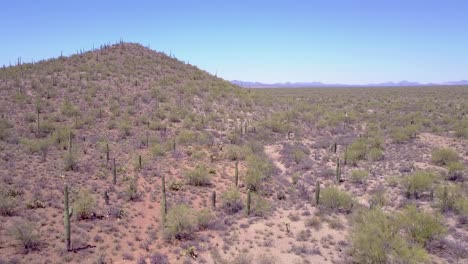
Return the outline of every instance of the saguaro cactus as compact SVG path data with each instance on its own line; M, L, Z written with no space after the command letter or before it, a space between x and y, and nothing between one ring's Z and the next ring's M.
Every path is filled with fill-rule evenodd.
M339 157L337 161L336 172L336 178L337 184L339 184L341 180L341 169L340 160Z
M249 188L247 191L247 216L249 216L251 212L251 191Z
M320 183L317 179L316 183L315 194L316 206L320 205L319 204L320 194Z
M235 164L235 187L238 187L239 174L238 171L238 161L236 161Z
M109 149L109 145L110 144L106 143L106 163L110 162L109 161L110 156L109 153L110 153Z
M37 132L36 136L39 137L40 135L40 112L38 107L37 110L37 126L36 130Z
M113 184L116 185L117 178L116 171L116 162L114 157L113 160Z
M174 137L173 142L173 151L175 154L176 148L176 140Z
M138 168L140 172L142 169L142 158L140 154L139 156L139 167Z
M73 213L73 211L71 207L69 207L68 184L65 184L64 189L64 218L65 234L65 238L67 251L71 251L72 250L71 243L71 234L70 219Z
M162 176L162 181L161 185L162 191L162 201L161 205L162 209L163 220L165 220L167 212L166 192L165 187L165 176Z
M347 146L345 147L344 156L344 165L347 165L348 153Z
M72 146L72 132L69 132L68 145L68 151L71 152Z
M217 191L213 190L212 195L211 199L212 197L212 206L214 210L216 207L216 192Z

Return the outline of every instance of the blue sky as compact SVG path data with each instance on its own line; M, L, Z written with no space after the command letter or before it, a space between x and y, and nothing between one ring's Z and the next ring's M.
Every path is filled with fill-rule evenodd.
M12 63L22 56L23 62L58 56L62 50L65 56L79 49L88 49L101 44L120 40L138 42L159 51L171 52L181 59L229 80L272 82L293 82L320 81L330 83L366 83L407 80L425 82L438 82L468 79L468 1L397 0L287 1L198 1L194 0L180 1L61 1L18 0L14 1L2 1L0 17L0 65Z

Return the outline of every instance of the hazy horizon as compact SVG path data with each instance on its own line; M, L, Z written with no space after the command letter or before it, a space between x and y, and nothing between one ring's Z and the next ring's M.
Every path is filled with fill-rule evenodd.
M112 1L65 3L55 1L41 2L15 1L4 4L3 24L9 24L0 29L0 33L7 41L2 42L0 52L0 65L14 64L19 56L25 62L56 57L61 53L68 56L80 49L87 49L122 39L129 42L138 42L155 50L173 54L178 58L225 79L267 83L298 82L312 82L357 84L407 81L429 83L466 80L468 69L468 30L467 3L463 1L358 1L294 1L285 3L266 1L246 1L228 2L204 1L147 2L117 3Z

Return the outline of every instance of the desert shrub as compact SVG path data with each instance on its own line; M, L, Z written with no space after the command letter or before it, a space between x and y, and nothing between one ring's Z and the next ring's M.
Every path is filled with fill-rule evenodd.
M196 219L197 225L199 229L208 229L215 219L215 215L209 209L205 208L196 213Z
M417 243L423 246L432 238L445 232L445 230L441 222L441 216L437 214L427 213L422 211L418 211L414 205L408 206L399 213L397 217L397 224L402 231L415 243Z
M334 211L340 211L347 212L351 211L354 202L351 196L347 193L338 189L337 187L333 186L331 187L323 188L320 194L320 204L326 209Z
M197 133L190 130L185 129L181 131L180 131L176 138L176 141L181 144L186 145L191 144L197 142L198 135L197 134Z
M163 156L171 149L170 144L167 144L153 143L151 149L153 155L159 157Z
M410 139L410 135L406 132L404 128L402 128L398 127L400 128L396 128L391 131L391 136L392 140L396 143L402 143Z
M270 177L274 172L275 168L272 162L262 155L250 155L247 159L247 165L248 169L247 170L244 181L248 189L255 191L259 189L261 181L265 179Z
M364 160L366 157L367 147L366 142L364 139L360 138L353 141L353 143L348 146L347 155L347 160L350 164L355 165L357 165L358 160Z
M263 121L261 125L268 129L269 129L273 132L278 133L285 133L290 130L290 125L283 116L281 112L272 116L264 121Z
M398 225L395 224L395 220L381 209L377 207L370 210L365 209L357 211L353 218L350 237L351 243L351 254L354 262L359 263L410 263L414 264L426 261L428 257L424 249L419 244L412 244L404 237L399 233Z
M136 178L132 178L129 182L127 187L125 191L126 196L127 200L131 201L135 201L139 199L140 198L140 194L138 190L137 180Z
M152 120L149 124L149 129L158 131L162 131L166 128L166 124L158 120Z
M414 174L409 175L406 181L407 192L410 194L414 194L416 199L422 192L425 192L431 190L436 179L437 179L438 175L432 172L428 171L425 171L419 170L413 173Z
M234 187L233 187L223 192L221 196L222 204L221 206L226 213L231 214L237 213L238 211L242 210L243 206L243 202L241 199L240 193L238 189Z
M385 140L383 136L379 133L373 136L368 139L368 144L371 149L376 149L383 150L384 148Z
M4 118L0 118L0 140L5 140L10 134L10 130L13 126L9 121Z
M466 138L468 139L468 119L463 120L465 121L461 121L455 125L455 134L457 137Z
M453 211L463 216L468 217L468 199L464 193L462 187L459 185L447 185L443 186L439 186L436 190L435 194L437 201L437 205L441 210L443 212L449 211Z
M180 240L185 238L189 238L196 229L196 220L194 216L193 212L187 205L183 204L179 204L169 209L166 218L164 230L164 235L166 239L170 240L175 239Z
M127 137L131 135L131 130L132 126L130 122L127 118L123 118L125 119L121 119L118 123L118 129L119 129L121 134L123 137Z
M62 149L66 148L68 145L68 141L71 130L72 132L71 128L67 127L57 127L53 132L51 138L52 142Z
M205 165L198 165L193 169L185 172L185 177L189 185L198 186L202 186L209 185L212 176Z
M442 166L448 165L449 163L458 161L459 157L456 151L450 148L441 148L437 149L432 150L432 161L436 164Z
M45 159L48 150L51 144L52 143L50 139L46 138L48 139L37 139L33 140L27 139L23 140L22 142L28 149L31 153L38 153L43 157L41 158Z
M16 209L17 203L17 202L16 198L9 195L7 193L5 190L0 190L0 215L5 216L10 216L14 215Z
M87 219L91 217L93 213L95 205L95 201L91 194L88 190L84 189L80 189L78 192L73 204L73 212L79 220L82 219Z
M271 207L268 201L264 198L258 194L254 193L252 193L251 198L251 214L255 216L264 216L269 212Z
M354 183L360 183L360 184L364 183L369 176L369 174L367 171L361 170L353 170L351 173L350 177L350 181Z
M419 131L419 126L417 125L407 125L409 126L402 127L398 127L392 130L391 132L391 136L392 140L396 143L403 143L413 138L415 138Z
M303 150L300 148L294 148L292 153L293 157L294 160L296 164L299 164L307 155L304 150Z
M386 205L387 201L385 193L385 190L383 186L379 186L373 193L370 198L369 203L371 207L376 207L374 206L382 207Z
M75 169L77 164L76 157L73 151L67 151L64 153L63 160L64 168L66 171L73 170Z
M69 100L65 100L65 101L62 105L60 109L62 114L63 114L68 117L72 117L78 114L78 111L76 107L72 105L72 104Z
M227 159L234 161L239 160L237 161L244 160L245 160L248 155L252 153L251 152L248 147L242 146L233 145L230 145L226 146L226 154L225 154Z
M465 169L463 164L459 162L450 162L448 165L448 170L447 179L450 180L463 180L463 173L464 169Z
M308 218L306 219L304 223L305 227L311 227L315 229L315 230L319 230L321 226L321 219L319 217L315 216L314 217Z
M40 243L40 235L38 230L36 226L32 222L26 221L16 221L12 226L10 230L11 235L16 239L23 249L27 252L34 250L38 248Z
M149 257L150 263L151 264L169 264L169 261L167 256L157 252L155 253L154 253Z
M368 155L370 160L374 161L378 161L383 160L384 156L383 151L381 149L377 148L371 148Z

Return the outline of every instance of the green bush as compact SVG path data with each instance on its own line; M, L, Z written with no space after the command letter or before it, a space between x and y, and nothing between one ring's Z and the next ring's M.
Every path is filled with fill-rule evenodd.
M72 104L69 100L67 100L62 104L61 109L61 113L68 117L72 117L78 114L78 109L74 106Z
M213 222L215 218L216 219L214 214L209 209L205 208L197 212L196 216L197 224L199 229L208 229Z
M419 131L419 126L417 125L409 125L404 127L400 127L393 129L391 133L391 137L395 143L404 143L404 142L416 137Z
M52 143L50 139L46 138L48 139L28 139L22 140L22 142L28 149L31 153L36 153L40 154L44 160L46 156L49 148Z
M197 134L197 133L190 130L185 129L181 131L180 131L176 138L176 141L181 144L185 145L189 145L197 142L198 135Z
M361 170L353 170L351 173L350 180L351 182L356 183L361 183L359 184L365 183L366 179L369 177L369 173L367 171Z
M266 199L259 195L255 193L252 193L251 196L251 215L258 216L264 216L270 211L270 207L271 208L269 203Z
M270 177L273 173L275 168L272 162L262 155L250 155L247 159L247 165L248 169L247 170L244 181L248 189L254 191L258 190L262 181Z
M459 157L456 151L450 148L440 148L432 151L432 161L436 164L442 166L448 165L449 163L458 161Z
M382 150L378 148L371 148L368 155L370 160L375 161L379 161L384 159L384 155Z
M232 145L228 145L225 149L226 149L226 158L233 161L239 160L238 161L247 159L246 158L248 154L249 155L250 153L249 149L243 146Z
M221 196L222 204L221 206L225 212L229 214L233 214L238 212L242 209L244 205L240 195L240 193L238 189L234 187L233 187L223 192Z
M189 185L198 186L202 186L209 185L212 177L210 173L205 165L198 165L197 167L192 170L186 172L185 175L186 180Z
M0 118L0 140L5 140L10 134L10 130L13 126L9 121L4 118Z
M11 235L16 239L23 249L27 252L37 249L40 243L40 235L38 230L36 226L32 222L26 221L18 221L13 224L10 230Z
M87 219L91 217L94 210L95 205L95 201L91 194L88 190L84 189L80 189L73 204L73 213L76 215L77 219Z
M73 170L76 168L76 164L77 164L75 155L73 151L68 151L64 154L63 158L64 168L66 171Z
M350 212L353 206L354 201L351 196L347 193L338 189L337 187L333 186L331 187L323 188L320 193L320 204L326 209L334 211Z
M59 148L64 149L68 146L68 142L69 136L72 130L68 127L58 127L53 131L51 139L53 143L57 145Z
M297 148L297 147L293 149L293 158L296 164L299 164L307 155L301 148Z
M169 209L166 218L164 229L164 235L166 239L171 240L175 239L180 240L185 238L189 238L196 229L196 220L193 212L187 205L183 204L179 204Z
M441 222L442 221L441 216L437 214L427 213L422 211L418 211L414 204L406 207L403 211L398 214L397 219L397 224L399 225L399 229L403 230L406 235L414 242L419 244L423 246L432 238L445 232L445 230Z
M406 180L406 185L408 194L414 194L417 199L421 193L431 190L435 181L438 177L438 175L432 172L428 171L417 170L413 174L409 175L407 179Z
M452 211L461 215L461 216L468 217L468 199L464 193L462 187L459 185L447 185L443 186L439 186L436 190L437 205L441 210L443 212Z
M125 118L125 119L120 120L118 124L118 129L119 129L121 134L123 137L127 137L131 135L131 130L132 126L129 120Z
M0 215L5 216L10 216L14 215L16 209L17 203L17 202L16 198L9 195L4 190L0 190Z
M365 139L361 138L357 138L353 143L348 146L347 153L347 162L353 165L357 165L358 160L363 160L366 158L367 150L367 145Z
M428 260L428 256L423 247L417 244L412 244L403 236L399 232L399 227L391 216L378 207L369 210L365 209L357 211L353 218L350 236L351 244L351 254L355 263L405 263L412 264L421 263Z
M448 170L447 179L450 180L463 180L463 172L465 168L463 164L459 162L450 162L448 165Z

